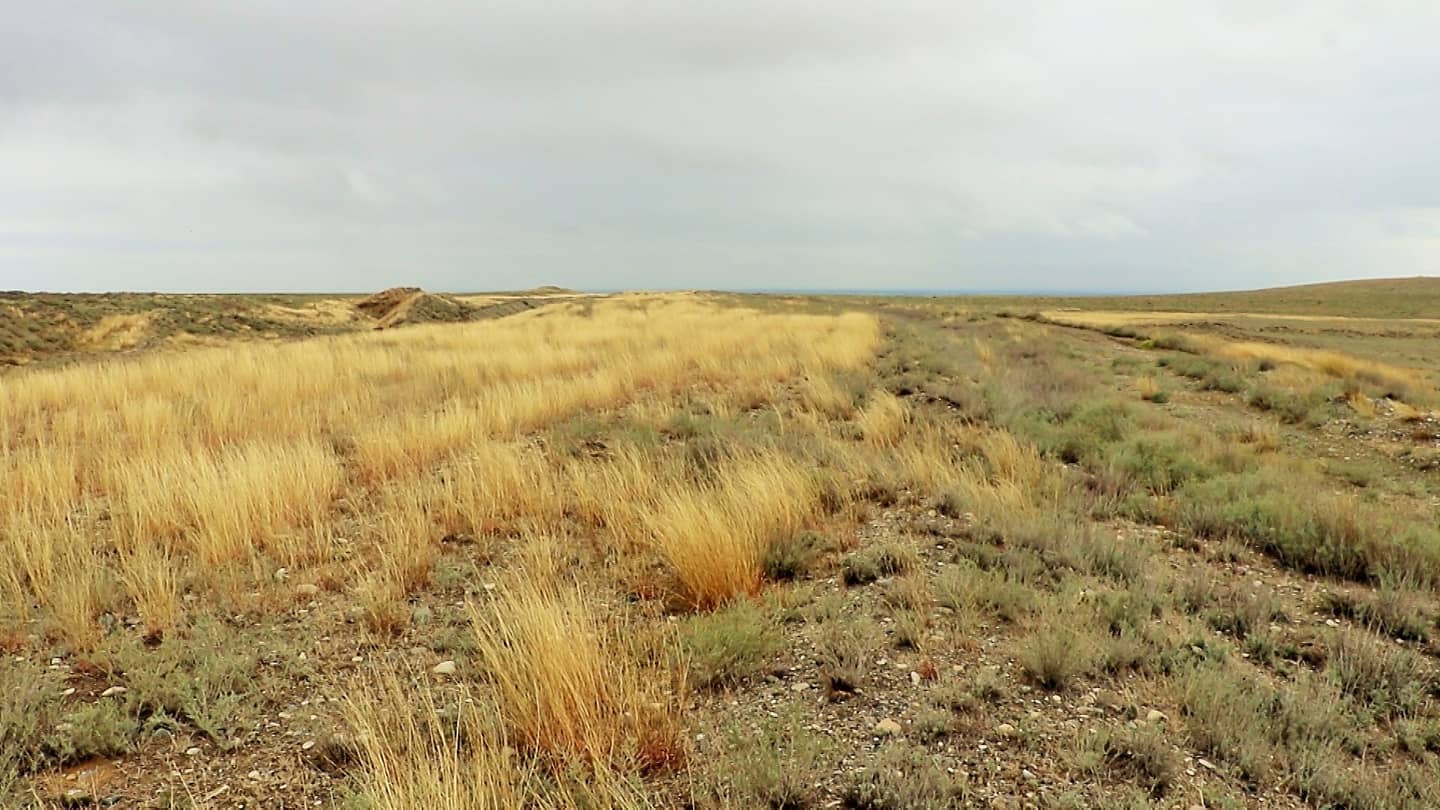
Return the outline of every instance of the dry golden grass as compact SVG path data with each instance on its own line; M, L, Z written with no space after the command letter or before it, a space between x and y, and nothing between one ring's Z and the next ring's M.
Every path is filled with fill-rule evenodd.
M1134 385L1136 393L1143 399L1148 401L1153 400L1160 396L1162 390L1157 380L1152 376L1144 376L1136 379Z
M536 577L527 577L502 586L491 611L473 613L478 651L495 689L498 712L516 745L558 772L577 766L593 774L622 773L677 766L683 757L679 717L684 678L660 671L657 660L645 661L633 641L624 638L600 618L596 595Z
M852 395L828 375L806 377L802 392L802 400L808 408L815 413L831 419L848 417L856 410Z
M1424 410L1399 401L1392 402L1393 415L1402 422L1411 423L1415 423L1420 422L1434 415L1434 412L1428 412Z
M126 313L106 316L84 333L78 335L75 342L78 348L90 350L111 351L131 348L142 342L149 333L152 316L147 313Z
M693 606L707 610L740 595L754 593L760 588L763 556L773 543L800 530L819 513L819 487L810 472L792 461L778 456L738 459L717 470L714 484L668 489L640 519L645 531L675 572L683 597Z
M1375 416L1377 411L1374 400L1370 397L1358 391L1353 391L1348 394L1346 398L1347 405L1357 414L1364 417L1371 417Z
M874 316L777 314L714 305L692 296L666 294L557 305L500 320L349 335L279 345L249 344L16 374L0 392L0 585L0 603L12 622L31 617L33 605L63 626L92 621L96 576L122 583L124 597L156 633L180 623L174 596L235 568L262 579L276 568L326 564L335 558L341 533L366 541L358 583L379 616L423 580L441 533L487 533L520 523L550 529L572 514L642 546L640 511L656 511L648 488L678 475L650 470L652 459L622 456L601 467L562 464L541 454L525 436L574 415L644 402L651 413L665 414L674 398L704 393L716 414L765 404L783 382L859 367L872 358L882 336ZM779 517L750 516L746 545L795 522L788 505ZM699 499L750 497L749 472L739 478L744 495L690 490ZM62 565L60 547L89 555L89 566ZM80 644L93 643L94 629L66 630Z
M444 719L443 698L427 686L417 688L391 671L355 693L347 704L347 713L359 743L368 806L381 810L410 810L423 807L438 810L504 810L524 806L545 807L535 794L535 772L507 743L502 726L471 699L454 702L454 720Z
M904 404L900 399L887 391L878 390L871 393L868 402L857 418L857 424L865 440L872 445L885 446L893 444L904 432L908 419L908 413Z
M1277 425L1272 422L1251 421L1235 434L1235 438L1241 443L1251 446L1258 453L1276 452L1281 447L1281 436Z

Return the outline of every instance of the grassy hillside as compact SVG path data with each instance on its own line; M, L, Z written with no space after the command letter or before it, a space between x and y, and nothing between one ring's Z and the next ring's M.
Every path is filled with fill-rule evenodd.
M1440 277L1403 278L1347 281L1245 291L1166 295L1116 296L1075 298L1051 297L1005 298L1005 304L1034 308L1078 307L1084 309L1133 310L1158 310L1227 313L1241 312L1320 316L1338 316L1380 318L1440 318Z

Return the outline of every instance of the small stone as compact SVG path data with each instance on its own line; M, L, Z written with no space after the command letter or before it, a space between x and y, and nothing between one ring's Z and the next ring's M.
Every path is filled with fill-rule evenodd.
M913 686L918 686L922 683L922 678L918 671L910 671L910 680Z
M257 770L253 770L247 775L249 779L256 781L260 780L262 776L261 772Z
M315 747L316 743L312 739L302 744L302 750L308 751Z
M1146 724L1155 724L1168 722L1168 716L1164 713L1155 709L1150 709L1146 715L1145 720Z
M1003 737L1014 737L1017 732L1016 728L1011 724L1007 723L1001 723L995 728L996 733Z
M351 663L358 664L363 662L363 656L356 655L351 657Z
M897 736L901 734L903 730L902 726L896 721L887 717L878 722L874 728L874 733L879 736Z
M801 681L792 685L791 688L793 692L798 693L805 692L810 688L810 684L807 682Z
M311 583L303 583L296 586L295 591L298 595L305 597L313 597L319 594L320 590L318 585Z
M66 689L61 693L63 697L67 697L71 696L75 694L77 690L72 687Z
M202 749L198 747L190 747L184 752L186 756L190 757L194 757L198 756L202 753Z
M1209 770L1213 771L1217 770L1216 765L1206 759L1201 758L1196 761L1200 766Z
M111 686L103 691L100 696L102 697L109 697L121 695L128 691L127 687L121 686Z
M452 660L447 660L441 662L432 668L432 673L439 675L455 675L457 668L456 662Z

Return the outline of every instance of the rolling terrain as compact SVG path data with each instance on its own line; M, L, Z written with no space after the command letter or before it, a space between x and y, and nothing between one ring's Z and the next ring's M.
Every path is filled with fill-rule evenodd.
M18 807L655 808L1426 808L1440 803L1440 366L1439 282L1407 279L1228 294L1117 299L860 298L679 293L434 295L404 288L369 297L0 296L14 366L0 376L0 802Z

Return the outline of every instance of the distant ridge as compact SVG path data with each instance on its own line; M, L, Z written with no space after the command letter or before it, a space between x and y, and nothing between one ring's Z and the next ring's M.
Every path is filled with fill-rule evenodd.
M1205 312L1243 312L1277 314L1341 316L1363 318L1440 318L1440 277L1420 276L1400 278L1351 280L1268 288L1246 291L1072 298L1051 296L1017 299L1037 308L1073 305L1094 309L1196 311Z

